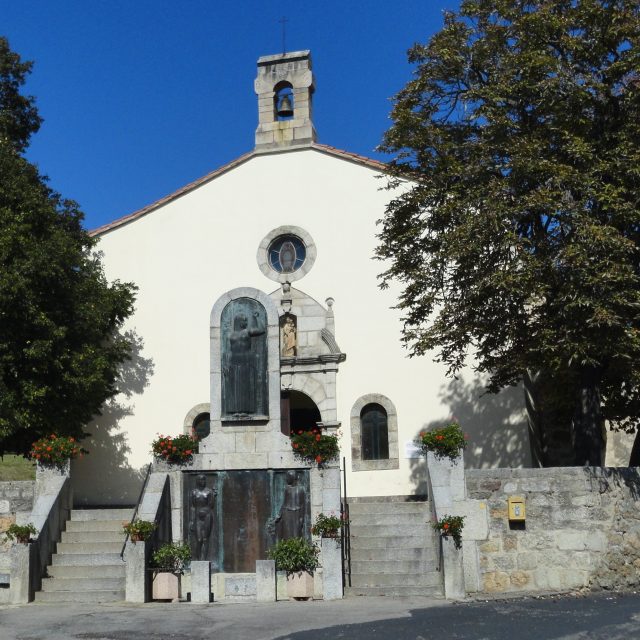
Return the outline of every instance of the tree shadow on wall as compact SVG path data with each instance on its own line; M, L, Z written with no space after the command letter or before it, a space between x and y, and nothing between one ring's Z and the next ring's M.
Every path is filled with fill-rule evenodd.
M631 467L610 467L604 468L584 467L584 473L593 491L596 487L601 495L611 491L615 488L626 487L631 497L634 501L640 500L640 469Z
M100 412L85 429L91 435L81 444L90 452L87 456L72 463L72 482L74 493L74 502L75 506L132 505L137 501L146 468L138 469L131 467L128 461L130 451L128 434L122 431L120 425L123 418L132 414L135 405L134 397L141 394L148 385L154 370L153 359L142 356L144 340L133 331L127 331L124 336L132 343L131 358L121 366L118 384L119 394L109 399L101 408Z
M522 387L510 387L503 390L498 394L488 394L481 378L477 376L467 383L462 377L448 381L442 387L439 394L441 402L448 407L441 415L424 423L415 434L416 439L420 432L444 426L453 419L460 423L464 433L468 435L468 443L464 455L466 468L519 467L531 467L531 454ZM427 481L425 457L410 459L411 480L417 493L426 493Z

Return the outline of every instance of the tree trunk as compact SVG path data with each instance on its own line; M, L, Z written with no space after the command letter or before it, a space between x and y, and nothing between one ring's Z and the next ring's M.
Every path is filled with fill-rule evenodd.
M575 454L575 465L592 466L603 466L604 443L603 432L603 422L601 410L601 400L599 388L600 375L600 369L592 367L581 370L581 381L573 421L573 443Z

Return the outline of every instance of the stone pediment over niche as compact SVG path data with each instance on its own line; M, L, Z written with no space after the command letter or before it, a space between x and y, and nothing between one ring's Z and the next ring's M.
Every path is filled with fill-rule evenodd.
M340 350L334 334L335 327L333 307L333 299L329 298L326 307L304 292L286 285L270 294L271 298L277 306L280 317L280 352L282 364L313 364L342 362L347 357Z

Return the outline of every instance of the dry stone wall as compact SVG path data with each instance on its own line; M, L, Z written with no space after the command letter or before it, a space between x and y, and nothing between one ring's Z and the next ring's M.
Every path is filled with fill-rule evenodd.
M33 506L35 486L35 481L6 481L0 483L0 553L7 551L11 544L2 533L7 530L9 526L15 522L17 512L30 512Z
M551 590L570 590L584 587L610 589L640 586L640 469L575 468L467 470L466 477L468 497L485 502L489 518L488 539L476 542L480 576L479 591L494 593ZM526 524L520 530L508 522L508 496L524 496L526 505Z

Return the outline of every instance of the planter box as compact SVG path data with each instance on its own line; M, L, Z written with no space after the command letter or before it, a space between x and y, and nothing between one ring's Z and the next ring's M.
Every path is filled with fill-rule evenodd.
M173 602L178 602L181 596L181 576L167 572L155 573L153 580L152 593L152 598L155 600L170 600Z
M306 572L301 572L288 575L287 578L287 594L290 600L308 600L313 597L314 589L314 576Z

